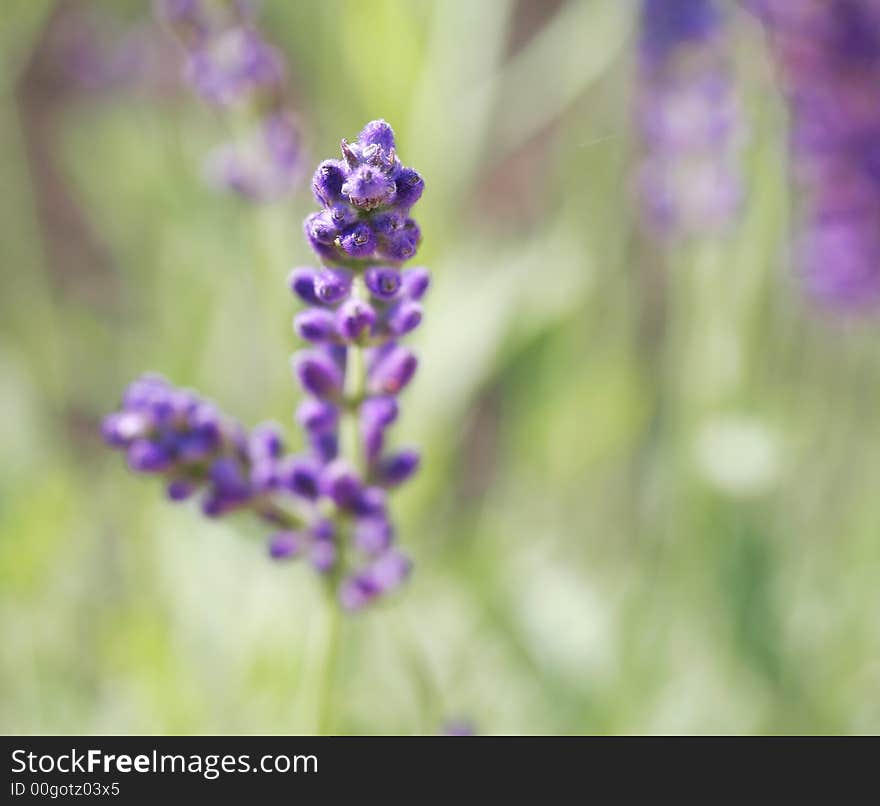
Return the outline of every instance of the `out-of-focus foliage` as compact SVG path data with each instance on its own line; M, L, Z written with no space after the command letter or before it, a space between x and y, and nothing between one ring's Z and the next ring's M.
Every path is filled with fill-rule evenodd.
M412 582L395 600L343 623L333 687L332 729L354 733L438 732L449 718L467 718L481 733L610 732L875 732L880 730L880 358L876 320L831 318L809 306L788 267L787 119L757 23L734 6L734 72L747 120L742 219L729 234L661 247L641 233L630 189L639 147L632 122L636 3L596 1L264 1L262 19L285 58L310 152L322 158L369 119L385 117L425 178L420 259L436 277L417 342L422 369L406 398L399 440L424 446L423 473L396 500L402 541L417 562ZM128 380L148 368L197 389L249 424L270 416L289 426L297 395L288 370L295 302L284 285L288 267L311 260L299 224L312 205L306 186L288 204L253 207L209 190L200 177L200 156L219 139L217 118L168 75L102 91L67 85L46 65L47 30L73 6L111 19L118 30L151 25L147 2L12 2L0 22L0 136L3 192L0 198L0 619L0 730L7 732L297 732L314 728L315 656L326 626L321 593L308 569L271 564L260 536L163 501L158 486L133 477L99 442L97 425Z

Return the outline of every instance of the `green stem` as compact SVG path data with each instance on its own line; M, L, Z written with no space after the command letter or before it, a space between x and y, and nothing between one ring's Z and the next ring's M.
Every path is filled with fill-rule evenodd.
M344 395L347 404L343 416L341 453L361 475L365 474L366 468L363 441L360 435L360 406L364 397L366 382L366 374L363 348L357 344L348 347L347 353ZM364 298L366 294L364 282L360 275L356 275L352 284L352 299Z
M309 621L304 655L305 661L298 686L297 709L297 729L305 734L323 735L332 732L334 689L339 627L339 610L331 585L327 584L324 588L325 595Z
M338 652L340 620L339 606L336 600L331 587L326 586L325 608L326 616L322 631L323 641L321 657L322 661L319 671L317 699L316 704L316 726L318 735L331 735L333 722L334 686L336 675L336 661Z

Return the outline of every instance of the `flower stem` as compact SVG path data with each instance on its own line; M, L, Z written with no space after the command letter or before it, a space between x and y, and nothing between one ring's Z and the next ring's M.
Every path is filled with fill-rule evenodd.
M306 734L325 735L332 731L336 662L340 618L338 604L335 599L333 587L328 584L324 586L325 595L309 620L302 672L297 691L297 725L299 730Z
M362 477L366 471L366 460L363 442L359 432L360 409L366 387L366 374L363 348L359 345L353 344L348 347L347 354L344 393L347 404L342 425L342 434L341 455L348 460ZM351 295L354 299L363 298L367 292L361 275L356 275L353 281Z
M336 660L338 652L338 641L340 622L339 604L336 600L331 587L327 586L326 590L325 605L326 616L322 632L323 639L321 656L322 660L319 672L316 708L316 731L318 735L330 735L332 731L333 718L334 686L336 675Z
M339 604L334 594L338 573L327 578L325 604L326 616L321 627L320 642L317 648L315 717L316 732L320 735L326 735L331 732L333 721L333 695L340 624ZM366 471L366 457L360 434L360 409L366 383L363 349L360 345L350 345L348 349L345 374L344 393L347 404L344 410L341 426L341 437L340 454L363 476ZM366 292L361 277L356 275L352 288L352 297L362 297ZM341 528L346 528L347 524L339 523Z

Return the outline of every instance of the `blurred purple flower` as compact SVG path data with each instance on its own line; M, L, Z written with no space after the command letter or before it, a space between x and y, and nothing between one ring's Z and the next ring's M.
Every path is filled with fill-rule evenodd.
M724 15L717 0L643 0L639 46L639 76L636 111L645 153L636 179L645 225L657 236L672 238L725 230L734 219L741 195L736 159L741 138L739 113L730 75Z
M207 102L216 105L225 106L246 100L251 96L264 93L269 94L278 91L284 77L284 66L280 53L268 44L257 31L244 26L235 26L203 42L188 54L186 65L186 78L195 91Z
M880 304L880 104L877 97L880 84L880 4L875 0L829 0L825 3L810 2L794 3L783 0L752 0L747 4L757 13L767 29L772 52L790 108L793 175L800 199L799 228L794 251L797 265L809 292L830 307L842 310L876 310Z
M247 4L241 2L219 7L199 0L160 0L156 5L156 13L177 36L185 51L185 78L195 92L208 103L222 110L232 107L245 112L234 114L235 120L250 118L250 130L232 141L216 147L206 158L205 171L209 183L253 202L272 202L284 197L301 178L303 162L299 124L289 107L285 94L285 65L282 53L267 42L255 25L254 13Z

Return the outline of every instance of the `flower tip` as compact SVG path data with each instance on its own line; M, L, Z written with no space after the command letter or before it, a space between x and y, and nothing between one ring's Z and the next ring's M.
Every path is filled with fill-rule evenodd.
M373 308L366 302L357 298L352 298L343 303L337 313L336 325L340 336L349 341L356 341L365 334L370 332L376 321L376 314Z
M401 277L400 272L390 267L370 267L365 273L364 278L366 286L373 296L382 299L389 299L395 295L401 286Z
M319 398L331 397L342 390L342 376L339 368L330 356L316 350L297 352L292 358L293 369L304 389Z
M413 301L417 301L421 299L429 289L431 280L430 272L425 267L414 267L404 271L401 280L403 295Z
M181 479L170 481L166 488L167 497L172 501L182 501L188 499L196 491L196 485L192 482Z
M392 127L383 119L376 119L366 124L358 136L358 142L362 147L372 145L376 145L389 154L395 149L395 137Z
M301 536L294 532L290 531L282 531L274 534L270 537L269 542L268 549L270 557L277 560L294 558L302 551L302 543Z
M386 487L397 487L417 473L421 458L419 453L413 449L404 449L382 460L376 471L377 481Z
M328 463L321 474L319 482L321 491L333 501L340 508L349 509L355 505L361 496L363 485L355 470L348 461L340 458Z

